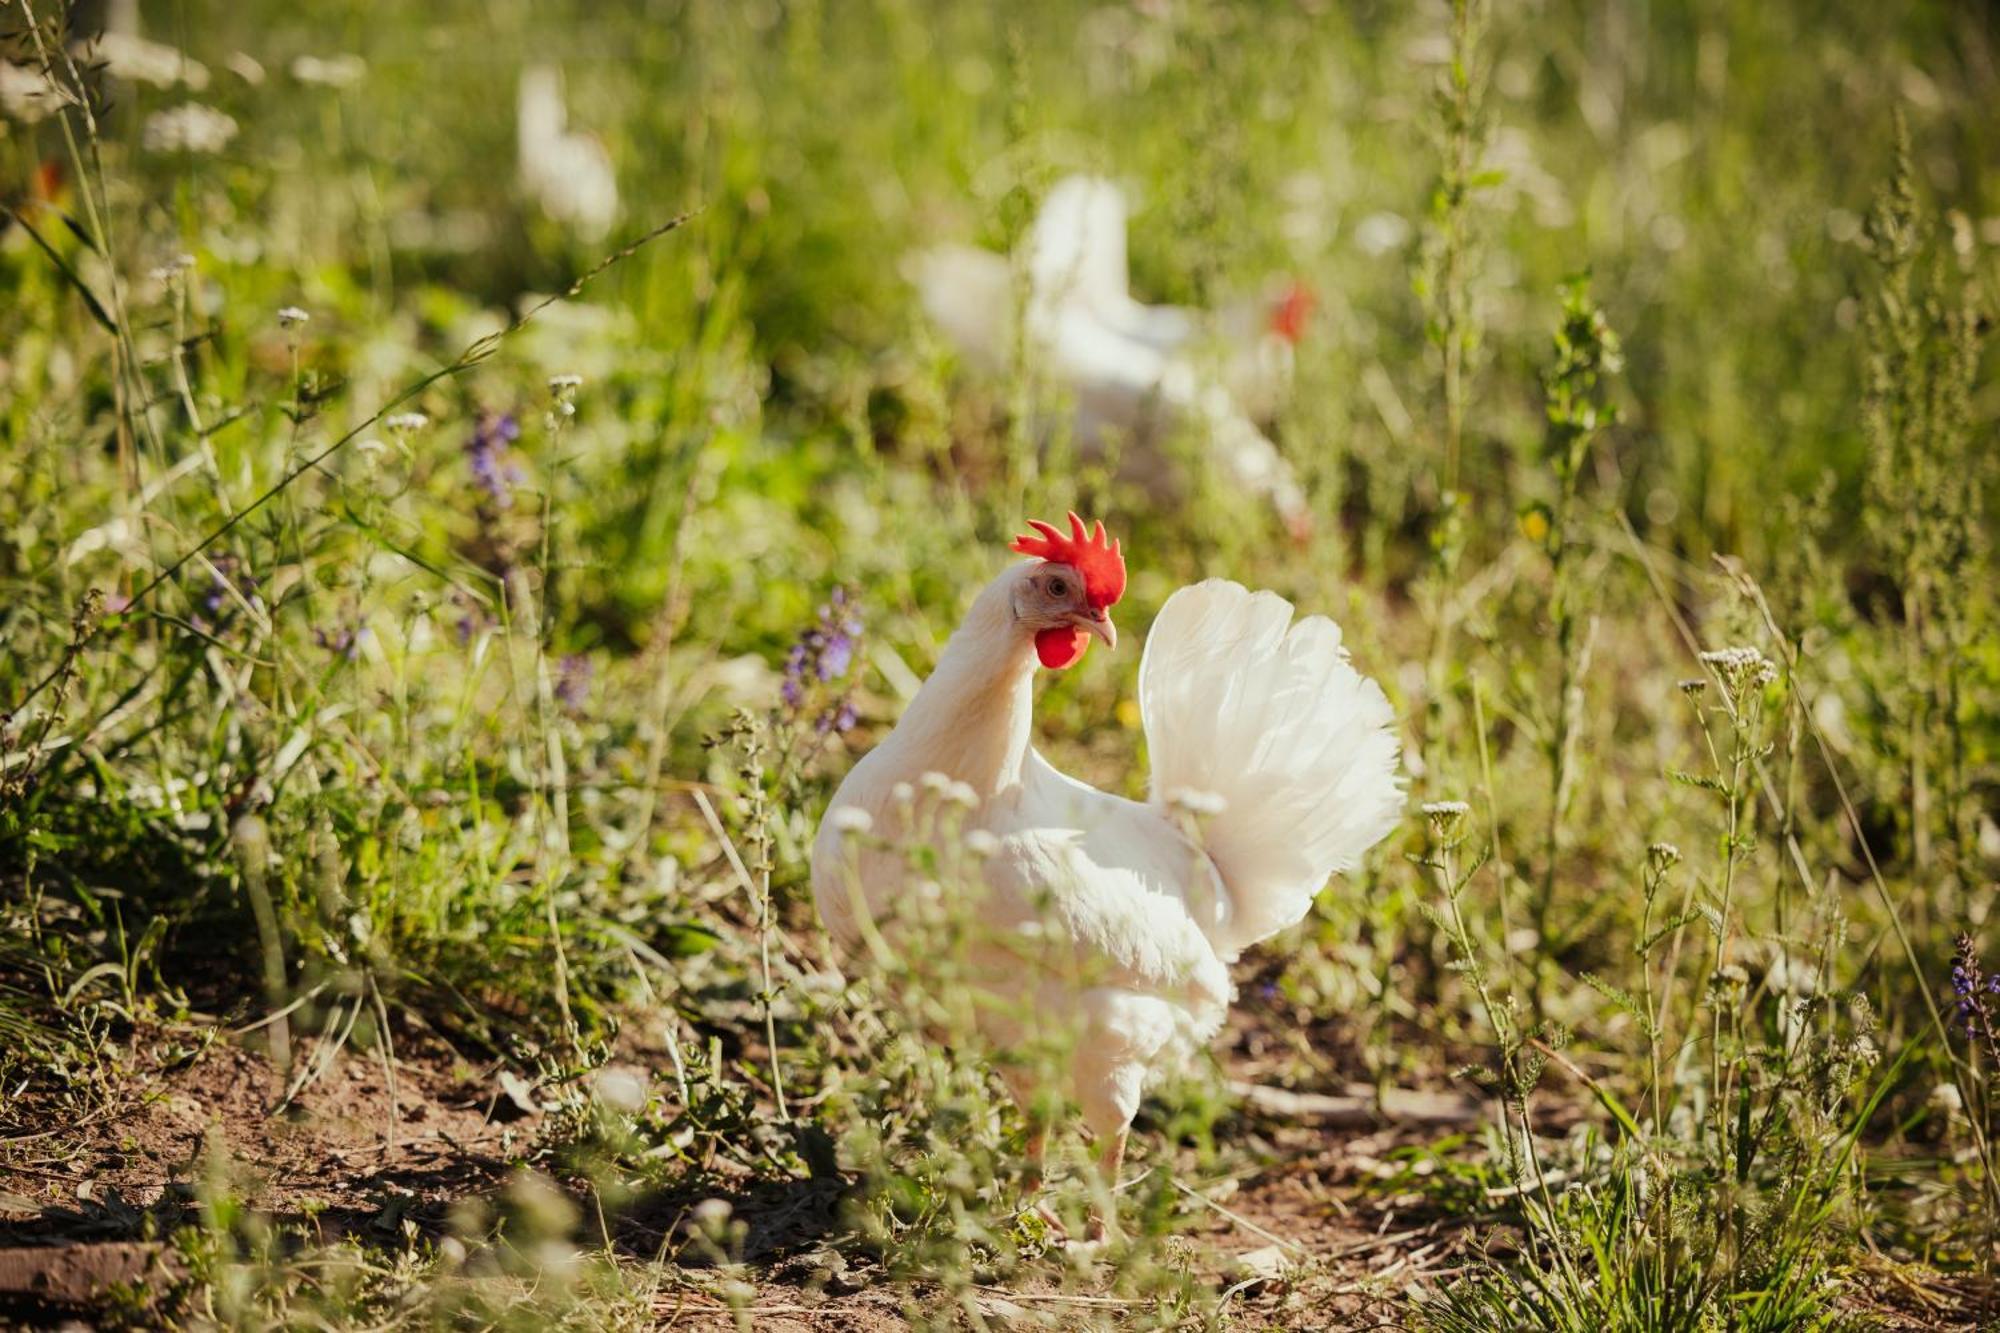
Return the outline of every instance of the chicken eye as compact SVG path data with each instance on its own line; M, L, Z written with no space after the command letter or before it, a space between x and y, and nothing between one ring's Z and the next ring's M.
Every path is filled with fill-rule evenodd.
M1066 582L1061 577L1053 577L1048 580L1046 587L1047 592L1051 597L1060 598L1067 596L1068 589Z

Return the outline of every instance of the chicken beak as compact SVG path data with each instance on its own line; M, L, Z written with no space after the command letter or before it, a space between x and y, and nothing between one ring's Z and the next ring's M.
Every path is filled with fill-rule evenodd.
M1108 650L1115 650L1117 637L1115 628L1106 611L1102 609L1095 608L1076 614L1073 618L1074 623L1087 632L1101 639L1106 645Z

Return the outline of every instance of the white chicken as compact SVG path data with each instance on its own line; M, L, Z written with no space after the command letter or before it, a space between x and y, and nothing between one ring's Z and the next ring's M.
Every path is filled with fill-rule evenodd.
M1126 586L1122 551L1071 513L1068 534L1040 522L1011 548L1035 558L1009 567L982 592L892 733L854 767L833 797L811 853L814 898L828 931L846 946L894 941L899 906L907 904L908 840L940 836L910 797L915 787L949 785L966 806L958 837L981 842L979 900L964 906L979 921L975 973L1000 1002L978 1005L984 1037L1002 1050L1029 1039L1040 1020L1077 1023L1068 1089L1099 1146L1105 1180L1114 1181L1146 1079L1216 1034L1233 991L1227 968L1245 948L1300 920L1330 875L1347 870L1396 824L1402 804L1392 710L1379 687L1353 669L1334 623L1316 615L1293 621L1293 607L1278 595L1215 579L1176 591L1156 618L1141 661L1138 699L1153 766L1150 800L1137 802L1091 788L1058 772L1030 746L1035 665L1061 670L1080 660L1092 636L1115 648L1110 611ZM1022 938L1058 943L1066 966L1036 970L1023 965Z
M617 221L619 194L615 170L603 142L590 134L570 130L560 74L553 65L533 64L521 70L517 94L517 147L521 186L549 218L568 227L584 242L600 241Z
M1294 345L1302 334L1311 299L1295 282L1267 299L1236 305L1211 317L1183 307L1144 305L1129 294L1127 270L1125 201L1117 186L1102 178L1072 175L1052 188L1024 245L1027 328L1032 343L1057 383L1075 398L1075 437L1085 448L1099 448L1110 431L1140 445L1151 483L1160 480L1156 446L1168 431L1196 429L1225 477L1272 506L1293 535L1303 538L1311 531L1310 511L1292 468L1256 422L1274 415L1291 380ZM907 269L928 315L971 367L992 375L1003 371L1014 339L1014 270L1006 257L975 247L950 243L914 255ZM1210 334L1228 353L1212 366L1201 355Z

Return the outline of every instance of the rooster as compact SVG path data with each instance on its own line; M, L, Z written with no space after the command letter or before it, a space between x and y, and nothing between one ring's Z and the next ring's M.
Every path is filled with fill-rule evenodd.
M1058 772L1031 745L1034 670L1074 667L1094 639L1116 648L1111 611L1126 587L1122 546L1070 513L1068 532L1038 521L1010 549L1032 558L1009 567L980 594L894 730L853 768L833 797L812 849L812 886L822 921L842 946L892 947L899 905L907 901L908 845L950 825L924 814L917 788L943 789L965 809L956 836L981 850L967 913L979 923L973 970L1003 1003L978 1005L984 1037L1002 1050L1029 1039L1027 1015L1069 1015L1078 1024L1067 1089L1097 1143L1103 1181L1113 1185L1147 1079L1212 1039L1234 992L1227 968L1244 949L1299 921L1331 874L1347 871L1396 824L1402 804L1392 711L1380 688L1350 665L1337 625L1318 615L1296 619L1284 598L1214 578L1175 592L1155 619L1140 666L1139 703L1153 767L1150 798L1142 803L1098 790ZM1038 972L1021 966L1023 938L1057 946L1066 965ZM1047 1137L1039 1130L1028 1147L1036 1176ZM1036 1089L1014 1085L1023 1103Z
M1311 534L1311 510L1289 464L1256 422L1274 416L1290 384L1294 346L1303 334L1312 299L1304 287L1291 282L1269 296L1210 315L1180 307L1144 305L1128 291L1125 202L1117 186L1101 178L1073 175L1051 189L1023 247L1028 339L1057 383L1074 397L1076 438L1094 449L1112 432L1138 443L1144 482L1164 491L1156 450L1161 436L1178 429L1194 429L1225 478L1269 504L1296 539ZM1007 258L977 247L945 244L915 254L907 268L927 314L971 367L989 374L1004 371L1012 340L1015 276ZM1210 333L1227 353L1213 366L1202 354Z

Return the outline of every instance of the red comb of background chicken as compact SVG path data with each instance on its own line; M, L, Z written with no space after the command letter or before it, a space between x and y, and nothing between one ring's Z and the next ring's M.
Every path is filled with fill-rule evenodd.
M1270 321L1271 332L1288 342L1296 344L1303 337L1308 317L1317 302L1312 293L1303 283L1295 281L1289 285L1272 310Z
M1040 536L1019 536L1010 544L1013 551L1073 567L1084 581L1086 597L1094 608L1101 610L1119 602L1126 587L1126 570L1118 541L1107 542L1105 530L1100 519L1089 532L1076 512L1067 514L1071 532L1066 536L1051 524L1030 519L1029 524Z

